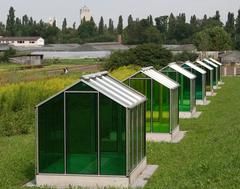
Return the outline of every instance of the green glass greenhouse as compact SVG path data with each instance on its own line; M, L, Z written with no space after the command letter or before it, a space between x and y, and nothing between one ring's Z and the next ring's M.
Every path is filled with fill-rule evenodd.
M206 71L206 92L207 96L210 95L208 96L212 96L213 92L213 68L203 62L199 60L198 60L195 62L197 66L198 66L204 70Z
M174 81L163 74L158 72L152 67L148 67L146 68L142 68L141 70L125 80L124 83L145 95L147 97L146 114L146 132L151 133L173 133L179 126L179 118L178 95L178 90L179 84Z
M211 67L213 68L213 88L216 89L218 88L218 79L219 75L218 77L219 71L220 66L219 68L219 66L212 62L207 59L204 59L203 62L207 64Z
M179 108L180 112L179 114L180 118L189 118L193 116L193 115L196 111L196 107L195 88L195 82L196 76L190 72L181 67L175 63L170 63L170 64L161 70L161 72L180 84L179 95Z
M197 66L192 63L188 61L183 64L182 65L183 68L189 71L195 75L196 76L195 89L196 104L203 105L206 101L206 71Z
M223 84L222 79L222 63L221 63L218 61L212 58L209 58L208 60L218 65L219 66L218 73L218 77L219 75L218 80L219 84Z
M101 186L103 177L107 185L120 186L126 186L133 181L137 174L141 172L146 164L145 103L146 97L111 77L105 72L98 73L84 76L78 82L38 105L36 109L37 123L36 129L37 135L37 172L36 177L37 185L53 185L59 186L73 184L83 186L96 185ZM121 184L113 183L120 178L115 176L121 176L119 181ZM92 176L88 179L87 175Z

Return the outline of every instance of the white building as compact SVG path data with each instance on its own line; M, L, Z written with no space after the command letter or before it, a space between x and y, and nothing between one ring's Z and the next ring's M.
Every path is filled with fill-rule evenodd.
M86 21L90 21L91 17L91 13L89 8L86 6L85 6L81 8L80 11L80 16L81 22L85 16L85 18Z
M45 44L45 42L43 38L39 37L0 37L0 44L7 44L18 47L29 47L40 46L44 46Z

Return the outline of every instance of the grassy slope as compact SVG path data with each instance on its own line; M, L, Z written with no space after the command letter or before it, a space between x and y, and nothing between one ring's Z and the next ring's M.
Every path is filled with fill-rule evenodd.
M148 164L159 164L159 169L149 181L146 188L224 188L239 188L240 182L240 153L239 149L240 141L240 116L239 118L240 106L239 96L240 92L240 78L225 78L225 84L222 89L218 90L217 96L211 98L212 103L208 106L199 108L204 112L199 119L189 120L181 120L181 129L189 132L182 142L178 144L166 144L148 143L147 148ZM34 175L34 139L33 135L10 137L12 138L0 138L0 188L17 188L26 181L32 179Z

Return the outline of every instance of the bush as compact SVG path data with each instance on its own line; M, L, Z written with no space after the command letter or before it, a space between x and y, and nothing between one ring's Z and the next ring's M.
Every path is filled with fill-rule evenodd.
M74 82L76 80L65 78L61 79L57 78L55 79L45 80L33 82L25 83L13 84L5 86L0 89L0 136L10 136L15 135L26 134L33 130L35 125L34 120L34 111L35 113L34 107L40 102L44 100L50 96L61 90L66 86Z
M188 61L188 60L193 62L196 61L197 57L198 59L198 54L196 53L192 53L185 51L179 54L176 54L174 57L174 61L177 61L175 62L180 61Z
M165 66L170 62L172 61L173 57L172 53L168 50L162 47L161 45L157 44L142 44L144 45L139 45L135 48L125 51L119 51L112 53L104 67L109 70L115 69L122 66L126 66L131 64L138 65L142 67L151 66L158 68Z

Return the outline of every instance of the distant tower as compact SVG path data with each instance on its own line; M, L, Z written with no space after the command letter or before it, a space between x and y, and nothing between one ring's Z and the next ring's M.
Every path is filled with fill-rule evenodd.
M55 17L53 18L50 17L48 23L49 25L53 26L53 24L56 20Z
M90 21L91 17L91 13L89 8L85 5L85 6L80 9L80 17L81 21L80 19L81 22L85 16L85 18L86 21Z

